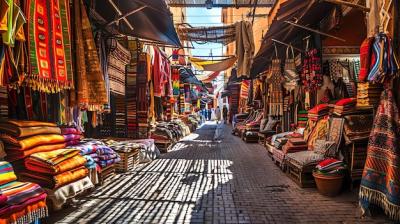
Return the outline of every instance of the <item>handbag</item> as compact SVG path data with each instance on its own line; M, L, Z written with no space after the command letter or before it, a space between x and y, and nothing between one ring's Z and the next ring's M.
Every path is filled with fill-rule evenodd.
M286 54L286 58L285 62L284 71L286 81L290 82L293 81L298 81L299 77L299 75L296 70L295 58L293 48L292 46L288 47L287 46ZM289 48L290 48L292 56L292 58L289 58Z

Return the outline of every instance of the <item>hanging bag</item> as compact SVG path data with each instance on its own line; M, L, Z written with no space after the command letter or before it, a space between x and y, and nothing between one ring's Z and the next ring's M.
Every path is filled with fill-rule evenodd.
M289 81L297 81L299 76L296 70L296 66L295 61L294 51L292 46L288 47L287 48L286 53L286 57L284 71L286 80ZM289 48L291 52L291 59L289 56Z

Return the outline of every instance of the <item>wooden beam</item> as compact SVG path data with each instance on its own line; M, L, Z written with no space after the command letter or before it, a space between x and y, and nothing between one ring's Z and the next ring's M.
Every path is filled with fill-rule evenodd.
M298 5L297 5L289 10L283 14L278 16L276 20L278 21L283 20L295 13L297 12L308 5L309 4L308 1L305 1L303 2Z
M111 5L112 5L114 9L120 17L121 15L122 17L122 12L120 11L118 7L113 1L114 0L108 0ZM124 21L128 26L132 31L133 29L133 27L130 23L126 18L123 18Z
M333 38L343 42L346 42L346 40L332 35L326 33L318 30L314 29L301 25L298 24L293 22L287 21L284 22L287 23L293 26L295 26L309 31L312 32L325 36Z
M302 19L308 12L314 4L315 2L315 0L311 0L308 4L306 8L302 13L297 19L297 22L301 21ZM285 35L282 39L282 40L286 40L287 38L292 32L294 28L293 26L290 26L290 30Z
M113 24L121 20L122 19L126 19L126 17L127 17L144 9L145 8L147 8L147 6L142 6L129 12L123 15L122 15L106 24L106 26L112 25Z
M359 5L354 3L341 0L320 0L322 1L331 3L335 4L342 5L350 7L361 10L365 12L370 12L370 8L364 7L366 6Z
M290 44L288 44L284 42L274 39L271 39L272 41L278 43L282 45L284 45L288 47L291 47L296 50L300 52L304 52L302 49L295 47Z

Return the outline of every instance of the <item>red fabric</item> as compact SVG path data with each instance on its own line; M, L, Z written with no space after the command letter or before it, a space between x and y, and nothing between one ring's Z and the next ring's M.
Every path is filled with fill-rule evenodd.
M323 167L335 162L339 161L339 160L332 158L328 158L330 159L326 159L318 164L318 166Z
M171 71L170 66L168 59L165 58L158 48L154 48L153 72L154 95L159 97L164 96L165 96L165 87L169 88L167 89L170 96L172 96L172 94ZM168 86L165 84L170 84Z
M317 114L321 111L329 109L328 108L328 104L320 104L316 106L308 111L308 112L313 114Z
M354 98L344 98L346 99L342 99L338 101L337 101L335 105L338 106L347 106L345 105L356 103L356 99Z
M360 66L359 81L364 82L369 74L370 68L373 63L371 63L373 54L372 53L372 47L374 39L374 37L371 37L364 40L360 47Z

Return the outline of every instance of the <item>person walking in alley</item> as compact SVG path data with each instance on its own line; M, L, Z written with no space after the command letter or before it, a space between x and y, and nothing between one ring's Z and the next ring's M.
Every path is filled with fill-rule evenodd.
M219 121L221 121L221 111L218 105L216 109L215 110L215 114L217 123L218 125Z
M226 106L227 105L224 105L223 110L223 115L224 123L227 124L228 118L228 110Z
M209 113L207 113L208 121L211 121L211 118L212 112L210 107L207 112Z

